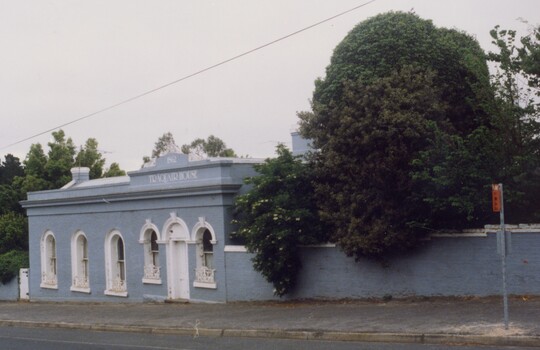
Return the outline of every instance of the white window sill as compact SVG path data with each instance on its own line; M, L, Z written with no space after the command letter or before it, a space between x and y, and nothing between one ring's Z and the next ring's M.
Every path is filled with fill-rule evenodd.
M78 292L90 294L91 292L90 288L83 288L72 286L71 285L70 290L73 292Z
M41 288L49 289L53 289L57 290L58 289L58 285L54 285L42 283L40 285Z
M153 279L143 278L142 280L143 284L155 284L160 285L162 284L162 280L160 279Z
M106 291L105 289L104 294L110 296L123 297L127 297L128 295L127 291L122 292L107 290Z
M218 289L217 288L217 286L215 282L213 283L207 283L194 281L193 286L197 288Z

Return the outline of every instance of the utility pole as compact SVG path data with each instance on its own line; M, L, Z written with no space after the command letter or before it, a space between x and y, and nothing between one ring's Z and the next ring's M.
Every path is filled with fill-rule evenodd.
M510 249L510 233L505 230L504 214L503 191L503 187L502 183L492 185L492 204L494 212L499 212L500 216L500 229L497 233L498 252L501 256L502 266L503 294L504 321L505 329L508 330L509 326L508 302L506 273L506 258Z

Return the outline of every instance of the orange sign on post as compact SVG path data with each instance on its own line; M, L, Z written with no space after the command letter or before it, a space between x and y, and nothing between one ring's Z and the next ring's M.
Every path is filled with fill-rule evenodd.
M493 212L500 212L501 210L501 190L499 185L497 184L492 184L492 206Z

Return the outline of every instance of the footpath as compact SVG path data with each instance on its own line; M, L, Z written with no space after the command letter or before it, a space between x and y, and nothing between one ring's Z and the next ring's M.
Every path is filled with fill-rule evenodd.
M317 301L249 302L218 304L178 303L76 303L38 302L0 302L0 326L73 328L106 331L118 331L227 337L273 337L280 338L355 341L374 341L404 343L463 344L540 347L540 297L510 297L509 302L510 328L504 330L502 298L498 297L482 298L437 298L382 301Z

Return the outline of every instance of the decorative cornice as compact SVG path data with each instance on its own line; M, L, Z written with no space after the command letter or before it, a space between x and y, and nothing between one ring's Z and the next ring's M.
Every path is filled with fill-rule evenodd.
M178 197L182 197L206 195L217 195L236 194L238 190L242 185L240 184L222 184L217 185L183 188L151 189L106 195L73 196L65 198L55 198L47 199L25 200L20 202L23 208L32 208L87 204L97 204L108 205L121 202L154 199L162 199Z

